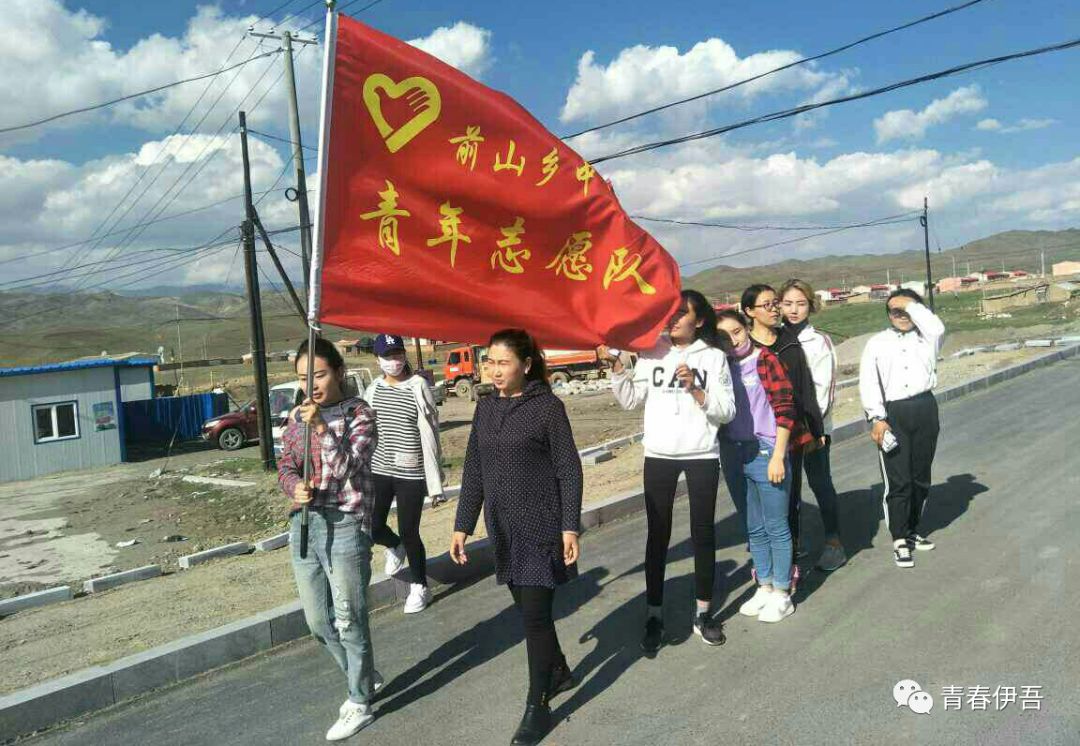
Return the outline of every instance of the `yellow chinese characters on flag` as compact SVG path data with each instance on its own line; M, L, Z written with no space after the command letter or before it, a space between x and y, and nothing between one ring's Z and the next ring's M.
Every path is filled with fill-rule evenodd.
M679 302L680 279L676 263L649 234L629 219L601 174L512 100L409 45L343 16L337 26L327 150L320 319L334 325L457 341L482 342L496 329L511 326L528 328L545 346L581 349L604 342L627 350L651 347Z

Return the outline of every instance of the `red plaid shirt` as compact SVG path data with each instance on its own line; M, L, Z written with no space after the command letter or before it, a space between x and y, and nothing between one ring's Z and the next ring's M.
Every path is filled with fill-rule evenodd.
M327 427L321 436L311 431L312 481L313 491L310 507L335 507L344 512L358 513L363 529L370 533L374 497L371 460L377 441L375 411L360 398L350 398L330 407L323 408L321 413ZM304 425L294 413L282 434L283 450L278 462L279 483L284 493L291 498L296 485L303 481Z
M791 430L795 428L797 414L794 402L794 392L787 373L779 358L766 347L759 346L759 354L757 362L757 371L763 387L765 389L775 416L777 426Z

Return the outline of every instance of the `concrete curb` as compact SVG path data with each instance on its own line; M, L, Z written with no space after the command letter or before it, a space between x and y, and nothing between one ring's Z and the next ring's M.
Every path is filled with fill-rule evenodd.
M69 600L74 597L70 586L60 586L18 596L0 601L0 618L23 610Z
M254 551L261 552L271 551L282 548L288 545L290 541L290 536L289 532L285 532L254 542Z
M83 587L84 592L89 593L100 592L126 584L156 577L163 575L160 565L149 565L130 570L90 579L84 582Z
M5 741L120 702L305 636L308 631L298 601L245 619L134 655L105 666L89 668L0 698L0 741ZM469 564L456 566L445 553L428 561L428 574L433 585L450 585L486 577L494 571L493 549L486 538L468 544ZM950 401L1079 354L1079 345L1056 351L936 393L939 402ZM582 526L585 532L642 511L644 494L637 489L596 502L582 512ZM380 574L374 575L367 591L372 610L394 605L408 593L408 583ZM848 440L866 431L868 424L859 419L834 428L833 442ZM678 495L685 494L685 480L680 480ZM632 443L640 434L624 439Z
M237 542L179 557L179 568L188 570L192 567L215 559L248 553L252 551L252 545L246 542Z

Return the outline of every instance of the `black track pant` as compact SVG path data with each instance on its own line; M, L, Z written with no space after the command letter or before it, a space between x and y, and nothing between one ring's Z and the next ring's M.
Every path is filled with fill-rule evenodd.
M886 403L887 421L898 442L898 446L888 453L879 452L884 481L884 516L893 540L906 538L917 531L931 483L931 468L936 449L939 432L938 403L929 391L907 399Z
M535 586L511 586L510 590L523 621L529 672L529 685L527 703L538 704L545 700L554 665L565 661L556 633L553 616L554 589Z
M372 538L374 543L390 548L404 545L414 583L426 585L426 551L420 535L420 525L422 509L427 492L425 482L421 480L403 479L375 474L373 478L375 494L372 529ZM390 529L387 523L390 509L395 497L397 501L398 528L400 536Z
M703 601L712 601L715 572L715 509L720 470L718 458L683 460L647 457L644 464L644 492L648 528L645 569L647 603L652 606L662 606L667 553L672 529L673 505L679 476L685 470L688 490L691 519L691 538L694 550L696 599Z

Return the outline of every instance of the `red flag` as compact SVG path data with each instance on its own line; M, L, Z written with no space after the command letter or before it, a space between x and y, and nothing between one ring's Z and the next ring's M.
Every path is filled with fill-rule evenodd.
M628 218L605 179L515 102L410 45L342 15L337 25L324 187L320 320L339 326L466 342L482 342L499 327L520 326L532 331L545 346L585 349L603 342L630 350L651 347L679 301L680 280L676 263L652 237Z

